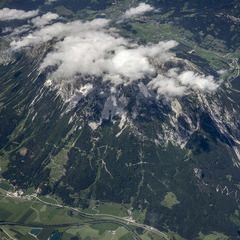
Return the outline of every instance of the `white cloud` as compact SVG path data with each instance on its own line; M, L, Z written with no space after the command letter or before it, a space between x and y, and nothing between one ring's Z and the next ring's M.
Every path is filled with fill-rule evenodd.
M161 43L155 45L141 46L134 44L110 31L104 27L96 29L94 24L94 28L87 28L87 30L81 30L77 31L71 35L67 34L64 40L58 42L55 46L55 50L49 53L44 60L41 66L41 70L43 70L50 66L57 66L57 68L52 74L51 78L58 79L63 77L67 79L72 78L76 75L91 76L101 77L105 80L109 80L112 84L117 85L122 83L127 84L134 81L153 76L157 72L154 64L149 60L157 57L160 62L165 60L166 56L170 57L174 55L167 51L178 44L173 41Z
M12 32L14 30L10 27L6 27L2 29L2 33L4 33L4 34Z
M46 0L46 3L49 4L50 4L57 1L58 0Z
M18 36L19 34L23 34L29 32L30 29L31 31L31 26L27 24L25 25L23 25L19 27L15 28L13 28L11 32L11 36Z
M200 75L191 71L184 71L179 75L177 79L179 79L180 83L186 86L190 86L192 89L204 91L211 91L209 92L216 90L217 86L218 86L215 82L213 76L210 76Z
M130 18L138 16L143 15L148 12L150 12L154 10L154 6L153 8L151 5L144 3L140 3L137 7L133 8L131 8L125 12L124 17L126 18Z
M50 25L42 26L38 29L20 38L14 40L11 44L12 49L16 51L26 47L34 47L35 45L44 44L52 40L53 44L52 50L47 54L40 66L40 71L46 71L51 82L51 86L56 87L61 93L65 91L68 99L77 98L81 92L82 86L87 83L94 85L94 81L98 78L104 81L109 81L112 86L116 86L120 84L130 84L134 81L140 81L144 79L148 81L147 88L155 91L160 95L164 95L170 97L177 96L181 96L188 93L192 90L197 90L205 92L215 91L218 86L215 82L212 76L205 76L202 74L194 72L181 60L181 67L176 67L180 61L171 50L178 45L175 41L163 41L156 44L140 45L120 36L116 29L111 28L109 20L103 19L96 19L88 22L76 21L65 23L55 23ZM83 76L84 82L80 81L78 76Z
M215 91L218 87L218 85L214 80L212 76L209 76L201 75L192 71L188 70L181 70L178 68L172 68L165 72L159 73L157 77L153 79L148 83L148 87L153 90L157 90L155 91L160 95L167 95L168 97L181 96L186 94L191 90L197 90L205 92L210 92Z
M53 21L54 20L58 19L59 17L59 15L54 13L49 12L41 16L39 16L37 17L32 19L31 22L34 26L39 27L41 27L47 25Z
M159 74L159 75L148 83L148 88L153 89L151 90L156 90L158 95L176 96L180 96L185 94L186 88L187 87L179 85L176 79L170 78L168 78L163 75Z
M0 9L0 21L18 20L26 19L31 18L32 18L38 15L38 10L28 11L14 9L4 8L2 9Z
M8 28L10 27L3 29L2 33L11 33L11 36L17 36L20 34L26 33L30 31L31 30L33 26L38 28L42 28L42 27L47 25L51 23L55 20L59 19L59 15L54 13L49 12L41 16L38 16L30 20L28 20L28 24L22 25L20 27L14 28ZM30 35L29 36L30 38Z
M60 22L50 25L46 26L27 35L20 39L12 41L11 46L15 50L19 49L23 47L33 46L37 44L40 44L45 43L53 39L53 38L60 39L69 36L76 36L84 32L88 32L88 28L90 30L101 28L100 29L107 25L109 21L105 19L99 19L95 20L92 20L94 21L84 23L80 21L76 21L68 23L60 23Z

